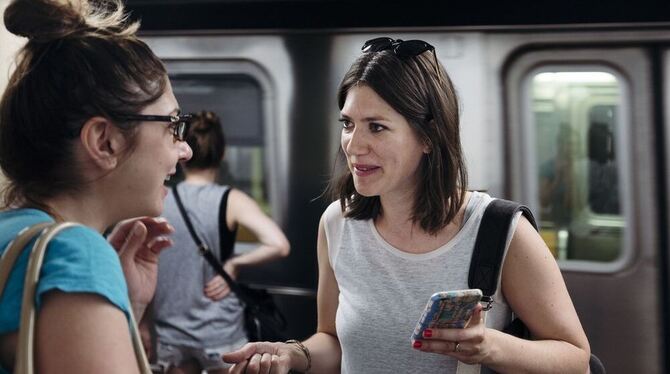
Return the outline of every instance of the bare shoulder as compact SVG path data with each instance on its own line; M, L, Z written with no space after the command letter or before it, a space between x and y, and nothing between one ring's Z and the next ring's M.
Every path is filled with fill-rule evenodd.
M90 372L90 368L105 368L100 372L109 373L137 373L138 369L131 341L128 320L123 312L103 297L89 293L68 293L57 291L51 291L44 295L42 307L38 315L36 328L37 336L36 347L39 372L54 373L79 373ZM59 339L52 339L55 335Z
M551 253L539 234L528 220L522 216L519 220L503 265L502 274L502 291L514 313L525 322L534 337L538 339L550 339L567 341L581 347L589 347L558 265Z
M231 188L229 194L228 201L229 199L229 204L252 204L257 205L255 201L248 195L244 192L236 188Z

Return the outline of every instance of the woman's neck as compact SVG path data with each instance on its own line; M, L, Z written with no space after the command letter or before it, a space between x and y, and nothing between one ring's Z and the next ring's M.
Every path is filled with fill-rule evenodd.
M375 226L378 232L385 240L398 249L411 253L424 253L440 247L453 238L459 231L463 223L465 207L470 197L470 193L466 193L465 200L459 209L454 219L436 233L432 234L423 229L419 222L411 220L414 213L413 196L405 196L404 198L392 199L386 199L382 201L382 209L381 213L375 220Z
M208 169L201 169L185 170L186 175L185 180L187 183L198 184L206 184L213 183L216 179L217 174L218 170L214 168Z
M389 227L401 227L407 229L407 224L411 222L411 219L414 214L414 204L415 198L414 192L409 192L401 195L385 196L380 196L381 212L381 217Z
M64 195L47 200L45 204L49 209L48 213L53 216L56 221L67 221L80 223L90 227L102 233L108 227L118 220L105 213L111 211L106 207L101 205L102 201L100 199L90 198L81 195L77 196Z

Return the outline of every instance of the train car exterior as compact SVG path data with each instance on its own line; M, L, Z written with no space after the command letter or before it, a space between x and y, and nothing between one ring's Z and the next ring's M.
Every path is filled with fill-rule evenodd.
M594 353L602 359L609 373L664 373L670 371L670 302L669 255L670 171L670 24L619 24L614 25L330 28L326 29L231 29L144 31L141 36L165 62L183 111L213 110L221 116L229 144L220 182L233 184L252 195L285 231L293 249L288 258L242 274L242 279L272 292L291 323L286 335L301 339L312 333L316 325L316 235L320 215L329 202L323 194L339 144L340 128L336 92L340 80L366 40L380 36L425 40L436 47L437 56L449 73L461 98L461 131L470 179L469 189L484 190L497 197L514 199L530 206L541 223L541 234L558 261ZM20 43L0 32L0 66L7 71L10 56ZM236 251L245 251L255 240L242 230Z
M529 205L540 218L543 236L558 260L594 352L600 356L611 373L664 373L667 281L665 277L667 241L667 153L668 134L666 104L669 30L663 28L589 29L531 27L522 29L358 30L171 34L149 33L143 37L167 64L178 96L186 110L211 109L221 111L226 132L231 134L235 158L225 169L241 173L253 196L265 202L269 212L285 228L294 251L288 260L246 275L250 281L270 287L293 314L292 334L308 335L312 326L315 279L315 243L318 220L327 199L319 199L333 164L340 132L335 94L340 79L365 40L384 35L405 39L422 39L431 43L456 85L462 104L462 135L472 189L485 190L496 196L514 199Z

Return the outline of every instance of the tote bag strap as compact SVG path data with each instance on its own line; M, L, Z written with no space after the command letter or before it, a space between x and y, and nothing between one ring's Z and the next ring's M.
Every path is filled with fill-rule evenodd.
M129 311L131 324L131 335L132 343L138 365L139 365L140 371L141 374L152 374L152 370L144 349L139 332L138 324L135 318L131 308Z
M41 268L49 241L62 230L79 225L75 223L67 222L57 224L51 223L44 223L35 225L21 232L9 245L7 249L3 254L0 266L0 291L4 289L5 282L16 259L30 240L40 232L40 236L32 248L25 275L18 341L16 351L16 356L14 372L30 374L35 373L34 358L34 334L36 313L34 300ZM151 374L150 367L142 346L136 322L130 310L131 334L138 364L142 374Z
M49 222L39 223L21 230L13 240L9 243L0 260L0 298L4 292L5 286L16 260L26 245L45 228L53 224L54 223Z
M77 225L73 223L66 222L52 225L43 232L35 243L31 250L25 277L20 320L19 336L16 353L15 373L35 373L34 360L34 345L35 313L35 295L36 289L39 279L40 271L44 258L48 242L59 232L64 229Z

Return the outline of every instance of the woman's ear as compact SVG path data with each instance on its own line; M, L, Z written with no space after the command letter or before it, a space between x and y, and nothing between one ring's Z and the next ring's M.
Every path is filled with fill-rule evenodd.
M98 116L91 118L84 123L80 135L82 146L91 161L104 170L110 170L116 167L121 156L121 152L125 147L126 139L122 132L108 119Z
M423 141L423 148L422 150L424 154L430 154L432 151L432 143L430 139L426 137Z

